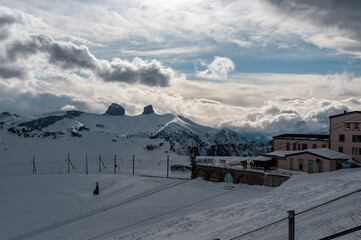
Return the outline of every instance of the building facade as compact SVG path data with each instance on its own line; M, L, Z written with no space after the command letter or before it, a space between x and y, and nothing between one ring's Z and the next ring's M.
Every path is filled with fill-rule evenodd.
M301 171L311 173L316 173L334 171L341 168L342 164L351 158L348 155L331 150L327 148L320 148L316 149L311 149L295 151L276 151L265 155L274 158L277 162L276 168L291 170L296 171Z
M360 129L361 125L361 111L354 111L352 112L344 112L343 114L335 115L329 117L330 121L330 149L347 154L352 156L353 160L361 164L361 133Z
M325 148L329 148L330 142L330 136L328 135L305 134L282 134L284 135L280 135L273 137L273 145L274 151L291 151L291 150L295 151L308 149Z

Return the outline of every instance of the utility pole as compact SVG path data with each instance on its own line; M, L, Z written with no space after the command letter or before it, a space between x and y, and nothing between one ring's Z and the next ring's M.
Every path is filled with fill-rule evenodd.
M35 163L35 157L33 156L32 164L33 166L33 175L36 171L37 172L36 166Z
M289 216L288 215L289 222L289 240L295 240L295 212L294 210L290 210L289 212L288 210Z
M169 178L169 155L167 155L167 178Z
M132 168L132 173L134 176L134 166L135 156L133 154L133 159L132 163L133 161Z
M99 169L98 170L100 173L101 169L101 164L100 166L101 157L99 153L98 165Z
M86 174L88 174L88 166L87 153L86 156Z
M116 154L114 157L114 174L116 174Z

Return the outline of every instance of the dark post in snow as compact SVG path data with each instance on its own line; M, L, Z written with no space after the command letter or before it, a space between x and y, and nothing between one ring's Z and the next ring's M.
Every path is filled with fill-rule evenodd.
M194 149L195 151L194 146L194 141L192 141L192 152L190 156L191 160L191 179L195 179L196 177L196 155Z
M295 238L295 212L294 210L290 210L289 212L288 210L289 216L288 215L289 222L289 240L294 240Z
M134 176L134 166L135 156L133 155L132 168L132 173Z
M169 178L169 155L167 155L167 178Z
M104 170L106 167L103 161L102 160L100 153L99 155L99 159L98 163L99 167L99 172L101 172L101 165L102 163Z
M116 174L116 166L117 168L116 160L116 156L115 154L114 161L114 174Z
M74 170L74 168L75 168L70 159L70 155L68 152L68 158L67 163L68 161L68 174L70 171L70 164Z
M100 173L101 169L101 164L100 166L101 157L99 153L98 165L99 169L98 170Z
M36 166L35 163L35 158L33 155L33 162L32 160L33 170L33 175L36 171L37 172Z
M88 174L88 165L87 154L86 157L86 174Z

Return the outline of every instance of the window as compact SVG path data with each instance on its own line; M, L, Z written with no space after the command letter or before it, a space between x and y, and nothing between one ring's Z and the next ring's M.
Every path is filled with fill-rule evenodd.
M353 147L352 150L352 155L357 155L357 148Z
M323 172L323 162L319 160L319 171L320 173Z
M344 134L340 134L339 137L339 142L344 142L345 140L345 135Z
M352 135L352 142L361 142L361 135Z
M313 172L313 160L308 160L308 171Z
M286 150L290 150L290 143L288 141L286 144Z
M303 160L301 159L299 159L299 170L303 170Z
M359 123L355 123L354 126L354 130L359 130Z
M361 155L361 148L353 147L352 150L352 155Z
M326 148L326 144L322 144L322 148Z
M350 123L346 123L346 127L345 130L350 130L351 128L351 124Z
M300 150L300 144L296 143L293 143L293 150Z
M339 146L338 149L339 152L343 153L343 147L341 146Z
M233 178L231 174L228 172L224 175L224 182L233 182Z
M293 164L293 158L290 158L290 169L294 170L292 169L294 169Z
M304 150L308 148L308 145L306 144L302 144L302 150Z
M317 144L313 144L313 149L316 149L317 148Z

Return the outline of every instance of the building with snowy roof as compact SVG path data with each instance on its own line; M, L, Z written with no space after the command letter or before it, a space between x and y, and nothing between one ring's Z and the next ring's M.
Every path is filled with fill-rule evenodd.
M275 151L264 155L271 158L275 161L277 168L292 170L297 171L302 171L312 173L316 173L334 171L342 167L342 164L346 162L351 163L352 161L352 157L346 154L342 153L326 148L320 148L316 149L311 149L292 151Z
M284 151L295 150L303 150L311 148L315 149L318 148L329 148L330 135L312 134L281 134L283 135L274 136L273 139L273 145L274 151L279 151L286 150Z
M274 167L290 170L312 172L334 171L342 167L356 166L361 164L361 134L360 130L361 120L361 111L345 112L342 114L334 115L329 117L330 121L330 135L310 134L284 134L273 137L274 152L269 153L264 155L273 158L275 164Z
M342 114L334 115L329 117L330 121L330 149L347 154L352 156L353 160L361 164L361 133L360 129L361 123L361 111L354 111L352 112L345 112Z

